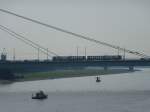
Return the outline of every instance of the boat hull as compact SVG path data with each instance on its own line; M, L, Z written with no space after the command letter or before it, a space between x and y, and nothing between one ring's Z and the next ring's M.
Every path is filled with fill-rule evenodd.
M46 96L39 96L41 97L33 96L32 95L32 99L47 99L48 97L48 95L44 95Z

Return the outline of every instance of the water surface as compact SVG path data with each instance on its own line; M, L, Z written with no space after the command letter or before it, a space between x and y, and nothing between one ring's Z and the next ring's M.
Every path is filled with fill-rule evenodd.
M140 71L129 73L110 75L105 75L101 76L102 82L98 83L95 82L95 78L94 76L74 78L59 79L49 80L34 81L22 82L18 82L10 84L0 85L0 108L2 112L59 112L114 112L149 112L150 110L150 72L150 68L145 68ZM31 94L39 90L43 90L49 95L48 99L40 101L31 99Z

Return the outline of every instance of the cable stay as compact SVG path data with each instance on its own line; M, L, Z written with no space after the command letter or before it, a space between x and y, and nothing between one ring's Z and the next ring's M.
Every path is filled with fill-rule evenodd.
M26 41L27 41L32 44L38 47L39 48L40 48L47 52L47 51L51 54L52 54L56 56L58 56L58 54L56 54L56 53L51 51L36 43L21 35L11 30L4 26L0 25L0 27L2 27L12 33Z
M35 49L39 50L43 53L49 56L49 57L53 57L49 54L52 54L56 56L59 56L57 54L49 50L34 42L19 34L11 30L4 26L0 25L0 29L6 32L10 35L14 37L28 45L29 45Z
M142 57L146 58L149 57L149 56L139 52L132 50L130 50L123 48L122 47L110 44L108 44L108 43L97 40L90 37L84 36L83 35L72 32L58 27L44 23L37 20L32 19L18 14L12 12L2 9L0 9L0 11L5 13L10 14L23 19L36 23L46 27L54 29L58 31L66 33L74 36L80 38L90 41L95 43L109 47L115 49L125 52L127 52L127 53Z

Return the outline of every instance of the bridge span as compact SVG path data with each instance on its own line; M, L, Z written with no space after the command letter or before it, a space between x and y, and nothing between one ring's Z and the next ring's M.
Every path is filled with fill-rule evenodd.
M83 69L87 67L102 67L106 70L110 67L126 67L130 69L128 70L134 70L134 67L146 67L150 66L150 60L120 60L118 61L113 60L109 61L66 61L62 62L44 61L0 61L0 70L8 70L14 73L20 73L37 72L48 71L52 70L69 69Z
M69 35L74 38L78 38L86 40L92 42L96 44L101 45L117 50L118 52L121 51L124 53L123 59L113 60L88 60L64 61L42 61L38 60L34 61L27 61L29 60L23 61L10 61L6 60L4 61L0 61L0 70L7 70L11 71L15 73L31 72L44 71L60 69L66 69L70 68L71 69L75 69L77 68L82 69L88 67L104 67L105 71L106 70L110 67L128 67L130 71L131 70L134 70L134 67L141 66L150 66L150 57L144 53L139 52L139 51L123 48L117 45L110 44L102 41L97 40L91 37L78 34L68 30L51 25L50 24L39 21L38 20L23 16L7 10L1 9L0 8L0 12L5 13L10 15L15 16L28 22L36 23L36 24L61 32ZM47 60L48 58L48 57L57 56L61 56L56 53L34 42L24 36L23 36L18 33L17 33L9 28L5 27L7 26L0 25L0 29L10 35L11 35L11 37L15 38L21 41L30 46L38 51L38 58L39 56L39 51L42 53L47 55ZM125 60L125 53L126 53L141 57L141 59L137 60ZM7 56L4 56L4 60L5 58Z

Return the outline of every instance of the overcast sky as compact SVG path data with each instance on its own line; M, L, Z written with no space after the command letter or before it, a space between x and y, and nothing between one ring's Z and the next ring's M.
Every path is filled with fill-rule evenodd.
M102 41L115 45L119 45L128 49L144 52L146 54L150 55L150 4L149 0L0 0L0 7L3 9L8 10L21 15L41 21L48 24L56 26L61 28L93 38ZM16 17L0 12L0 25L3 25L26 37L51 50L61 55L76 55L76 47L79 46L79 55L84 55L84 49L86 46L88 55L106 55L117 54L117 51L110 48L92 43L85 40L79 39L67 34L59 32L49 28L44 27L34 23L26 21ZM17 49L16 50L16 55L17 59L30 58L37 58L37 51L9 35L3 31L0 31L0 52L5 47L11 59L12 58L13 52L13 48ZM47 56L41 56L41 58L45 58Z

